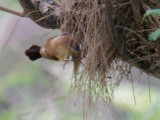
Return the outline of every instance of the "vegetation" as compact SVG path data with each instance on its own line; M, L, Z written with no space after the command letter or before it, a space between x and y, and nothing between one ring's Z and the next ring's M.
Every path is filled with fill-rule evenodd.
M88 53L87 56L89 57L86 66L85 66L88 71L83 71L81 75L81 81L75 82L77 84L71 84L76 86L78 90L83 89L86 94L81 94L82 90L76 93L71 93L70 86L71 81L67 78L71 76L69 72L72 71L70 63L65 71L68 73L64 76L64 70L58 68L63 64L58 65L52 61L48 61L42 60L32 63L25 58L24 53L24 49L34 43L42 44L40 43L50 36L59 35L56 31L50 31L38 27L34 28L30 26L30 30L27 31L21 23L19 18L16 27L1 51L0 52L0 82L1 80L0 89L0 120L28 120L32 119L45 120L52 120L56 119L65 120L82 120L85 115L84 109L87 108L89 115L93 114L92 120L106 119L107 113L117 117L114 118L117 120L159 120L160 109L159 92L159 80L152 77L148 80L146 75L139 73L137 69L132 68L126 64L121 65L121 60L118 64L114 69L118 69L120 75L117 79L113 78L117 71L113 73L112 77L107 76L107 84L106 82L105 76L108 69L102 69L109 63L101 64L105 61L110 62L106 60L108 53L115 55L115 49L109 49L106 47L98 54L101 47L103 48L105 44L107 36L103 30L105 21L98 21L99 28L92 25L97 22L95 18L105 17L104 12L102 17L97 9L89 14L88 11L88 6L83 17L83 21L86 16L89 18L83 23L88 23L86 33L82 33L84 40L79 42L88 42L93 49L89 49L94 54ZM133 14L125 14L126 9L131 11L131 5L126 2L123 5L120 1L119 4L115 4L114 10L118 18L122 15L125 20L117 19L121 23L117 27L120 32L123 28L123 35L127 38L128 49L131 53L136 50L137 50L133 56L140 55L139 50L146 50L148 55L149 50L155 54L154 45L158 48L160 33L160 29L154 28L150 31L149 27L153 27L148 18L150 17L154 20L156 15L156 20L159 19L160 9L149 10L144 14L143 21L147 28L142 30L138 31L138 27L134 18L127 16L133 16ZM86 26L82 26L78 16L82 14L76 11L83 8L84 2L78 7L73 4L71 12L69 10L67 15L62 17L67 18L63 30L69 31L69 29L72 25L72 33L78 38L76 35L76 30L84 30ZM3 1L0 1L0 5L4 5L15 10L21 11L20 5L17 0L7 0ZM104 97L107 102L111 100L114 105L114 109L111 113L106 110L102 115L102 108L108 109L108 107L104 105L104 101L97 100L98 97ZM4 16L8 13L0 12L0 21L8 19L14 20L15 19ZM88 105L87 103L90 103L91 98L98 101L97 103L89 104L93 111L93 113L89 112ZM17 42L18 36L24 36L26 37ZM134 88L134 94L136 105L134 103L132 88ZM27 26L34 23L30 22L23 22ZM36 29L34 34L27 32L32 30L31 29ZM84 96L88 93L90 95L86 101ZM33 37L26 36L23 33L29 33ZM102 59L96 59L103 56L103 52L106 56ZM90 38L94 38L94 43L90 42ZM146 30L145 34L141 35L141 31ZM131 87L131 82L133 84L133 80L136 85ZM152 59L152 57L144 58L145 60ZM152 49L145 45L152 45ZM130 21L134 24L125 24ZM113 89L113 85L116 86L117 90ZM76 16L76 14L78 19L71 19ZM103 41L98 40L103 36ZM142 75L142 76L137 78L137 74ZM78 21L77 23L73 24L74 20ZM43 26L47 24L38 23ZM19 26L24 28L18 30ZM94 31L97 34L90 34ZM133 77L131 73L128 75L129 72L133 72ZM97 33L102 33L99 37ZM138 58L143 58L143 56L138 56ZM134 28L129 30L127 27ZM90 20L88 15L92 16ZM10 30L10 27L4 29ZM148 36L151 41L148 42ZM89 73L89 76L83 76ZM146 55L145 51L141 52ZM96 71L97 67L100 72ZM122 70L122 66L126 70ZM109 95L115 96L111 98ZM7 2L10 4L3 4ZM124 24L127 26L120 26ZM121 81L124 74L123 81ZM148 88L148 81L150 86ZM87 34L90 36L88 39ZM107 118L110 119L108 114ZM119 12L120 9L123 12ZM108 60L112 60L112 56L111 58ZM89 66L92 69L88 69ZM113 90L115 92L109 92ZM83 98L85 102L82 102ZM117 112L114 114L114 110ZM142 80L138 81L139 78ZM116 47L110 46L114 48ZM105 52L105 50L109 51ZM137 59L140 60L144 59ZM100 64L93 64L98 63Z
M153 10L149 9L151 10L147 10L143 17L143 21L146 21L144 20L148 17L146 16L153 15L159 17L160 15L160 9L151 9ZM149 41L150 40L154 42L158 40L159 37L160 39L160 29L157 29L157 30L151 33L149 37Z

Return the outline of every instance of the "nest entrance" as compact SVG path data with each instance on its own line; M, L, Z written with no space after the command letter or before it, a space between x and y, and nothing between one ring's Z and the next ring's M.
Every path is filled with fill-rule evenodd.
M70 33L76 41L80 44L82 52L82 57L83 55L85 59L84 66L83 70L79 73L77 82L76 80L75 83L75 88L78 89L82 88L85 91L87 91L93 94L99 91L105 91L101 94L105 94L108 89L109 79L108 74L112 65L112 62L117 56L116 48L113 42L114 41L111 41L107 31L108 31L106 23L105 18L104 4L103 1L95 0L65 0L61 2L62 7L64 16L63 17L63 24L61 30Z
M72 36L81 47L82 55L85 59L84 67L78 76L78 80L74 84L75 89L84 91L88 93L90 97L94 95L99 96L109 103L115 87L117 87L121 81L124 76L125 76L129 79L130 72L132 64L137 62L141 62L145 65L152 64L153 67L158 64L159 65L160 59L159 54L160 46L159 42L155 43L148 41L147 39L150 32L160 25L159 19L154 17L149 17L149 19L142 23L142 17L145 12L149 6L153 8L160 5L157 0L152 3L152 0L147 0L138 4L134 9L135 3L131 2L134 0L113 0L114 14L116 25L117 35L124 43L126 51L128 52L133 59L130 60L131 65L130 65L119 60L117 51L116 46L110 37L106 23L105 8L104 0L62 0L59 4L63 15L62 17L63 23L61 29L62 31L70 33ZM115 77L117 70L119 75ZM111 78L117 78L114 80ZM137 11L134 10L137 9Z

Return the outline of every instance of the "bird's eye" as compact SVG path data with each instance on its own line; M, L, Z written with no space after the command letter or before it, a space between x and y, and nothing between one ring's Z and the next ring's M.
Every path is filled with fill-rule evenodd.
M76 51L80 51L80 49L78 45L75 45L74 48Z

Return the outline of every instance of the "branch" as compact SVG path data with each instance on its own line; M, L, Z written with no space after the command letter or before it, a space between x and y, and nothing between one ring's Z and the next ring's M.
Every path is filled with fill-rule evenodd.
M21 17L24 17L24 13L19 12L11 9L6 8L0 5L0 10L13 14Z
M122 43L123 39L119 37L118 39L115 29L115 23L113 17L113 7L111 1L112 0L105 0L105 5L106 19L107 25L110 35L111 38L114 42L117 48L117 52L119 52L120 56L121 59L126 61L132 65L133 65L140 69L146 73L157 78L160 78L160 66L155 66L152 70L151 68L153 64L154 63L151 63L147 61L143 60L144 61L139 61L135 63L133 62L135 62L133 56L130 55L125 48L126 48L124 43L123 42ZM134 0L132 0L133 3Z
M105 0L105 4L106 20L109 33L111 40L113 40L116 46L116 47L121 59L124 60L137 67L148 74L149 74L158 78L160 78L160 66L158 66L158 65L151 69L151 67L155 64L145 60L137 61L135 64L134 57L125 49L127 48L124 43L124 38L120 37L116 32L115 22L113 18L113 6L111 0ZM49 8L46 13L46 11L41 11L40 6L41 8L40 3L44 1L36 0L19 0L20 3L24 11L24 14L7 8L0 6L0 10L6 11L6 12L14 14L22 17L25 16L30 18L36 23L43 27L47 28L52 29L60 28L60 17L55 14L55 9L51 9ZM132 2L132 7L134 14L135 17L138 18L137 21L139 27L143 27L142 23L139 22L139 17L141 17L141 12L140 14L141 8L136 0L130 0L131 4ZM50 4L51 8L58 8L58 6L54 0L52 0L54 2L50 3L49 1L51 0L45 0L46 4ZM124 32L126 30L122 28ZM142 0L138 0L139 2ZM43 4L41 4L42 6L43 8ZM152 57L151 60L152 62Z
M106 19L107 25L110 35L110 36L112 40L112 42L113 40L117 48L117 52L119 52L120 56L122 56L126 58L128 58L128 54L126 50L125 49L124 45L120 39L118 39L115 29L115 23L113 17L113 7L111 1L112 0L105 0L105 5Z
M55 13L55 9L53 9L55 7L57 8L58 6L54 6L57 4L54 2L51 4L55 5L52 7L52 5L46 1L47 2L42 1L42 3L41 1L33 0L19 0L19 2L21 5L24 11L23 13L7 8L0 5L0 10L16 15L22 17L27 17L31 18L34 22L41 26L45 28L51 29L55 29L60 28L60 22L59 15L58 17ZM47 12L43 13L44 12L39 9L42 7L47 7L44 5L49 5L49 6L51 9L48 9ZM43 4L44 2L46 4ZM40 4L41 2L42 4Z
M60 21L59 17L54 14L55 10L53 9L48 10L48 12L46 13L42 13L40 10L40 3L35 0L19 0L19 2L24 10L25 15L30 18L36 23L43 27L50 29L55 29L60 28ZM53 0L52 6L53 5L57 5ZM51 3L47 3L47 1L46 0L46 3L49 4Z

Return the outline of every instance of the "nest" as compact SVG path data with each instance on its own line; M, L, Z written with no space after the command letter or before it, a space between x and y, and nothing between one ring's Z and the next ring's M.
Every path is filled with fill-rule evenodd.
M135 9L138 11L135 11L133 3L129 0L113 0L114 16L115 20L116 30L118 38L123 40L125 48L132 58L134 58L129 61L130 65L120 60L119 59L119 55L117 51L116 46L110 37L107 26L105 18L105 7L104 0L64 0L60 1L61 13L63 14L62 19L63 20L61 30L70 34L76 41L80 45L82 53L82 57L85 57L84 62L83 69L78 73L78 78L74 83L74 88L78 90L82 90L89 95L90 100L95 96L102 98L105 102L110 103L112 98L114 89L118 86L124 76L130 79L131 69L132 65L137 62L144 62L144 65L150 64L154 67L157 65L159 65L160 59L159 55L160 45L159 41L155 43L148 40L148 35L154 30L160 26L159 19L153 16L148 17L146 21L142 23L142 17L146 10L150 8L155 8L160 6L157 0L145 0Z

